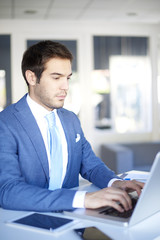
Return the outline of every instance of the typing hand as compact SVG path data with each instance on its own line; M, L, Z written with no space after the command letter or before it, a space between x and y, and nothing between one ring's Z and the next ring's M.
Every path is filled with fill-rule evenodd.
M138 195L139 197L144 186L144 183L134 180L128 181L129 180L125 181L127 180L122 181L118 180L116 181L114 181L112 185L112 187L118 188L124 190L128 192L131 192L136 191Z
M89 193L86 193L85 198L85 208L95 209L98 208L108 206L112 207L121 212L127 211L132 208L131 198L130 197L126 191L117 187L109 187L98 191ZM119 203L121 204L118 204Z

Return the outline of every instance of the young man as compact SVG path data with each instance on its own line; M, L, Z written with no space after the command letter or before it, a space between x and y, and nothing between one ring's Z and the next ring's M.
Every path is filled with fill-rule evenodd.
M109 169L105 165L94 153L89 143L85 138L78 119L74 113L64 109L63 106L69 87L69 80L72 74L71 65L72 59L72 55L66 47L59 43L48 41L43 41L32 46L24 53L22 63L22 72L28 87L28 93L21 99L17 103L13 104L0 113L0 204L2 208L17 210L48 211L69 210L82 207L89 208L96 208L104 206L111 206L120 211L124 211L121 206L117 204L117 200L122 204L125 210L131 209L131 201L127 191L130 190L136 190L139 195L144 184L136 181L122 181ZM61 141L62 168L60 170L58 165L53 173L52 161L54 161L50 154L51 147L48 144L48 137L49 127L46 115L54 112L56 120L56 129L58 129ZM83 177L102 189L100 191L89 193L72 190L72 188L78 186L79 173ZM60 185L53 187L51 183L53 175L60 174ZM58 160L60 166L60 156Z

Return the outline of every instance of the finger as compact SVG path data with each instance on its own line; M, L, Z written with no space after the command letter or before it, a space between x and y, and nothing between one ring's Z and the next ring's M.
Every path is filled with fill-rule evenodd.
M145 183L135 180L132 180L132 182L133 182L139 186L140 186L141 190L142 188L143 190Z
M133 190L137 192L138 196L140 196L142 188L143 188L144 184L139 182L135 180L130 180L132 181L128 181L126 186L128 190Z
M125 210L126 211L127 211L132 208L132 204L130 196L125 192L124 193L119 195L119 200L118 200L121 205L122 205Z
M144 185L144 183L139 182L135 180L128 181L124 180L125 181L118 182L118 187L122 189L128 191L126 192L136 191L138 195L138 197L141 193L141 191Z
M119 189L113 188L109 188L107 192L106 193L106 198L110 198L111 200L115 202L116 201L122 204L122 205L126 211L127 211L132 208L132 204L130 196L128 195L126 191ZM110 195L107 194L111 193L110 194Z
M124 209L121 205L114 201L110 200L108 200L107 206L112 207L118 211L120 212L124 212Z

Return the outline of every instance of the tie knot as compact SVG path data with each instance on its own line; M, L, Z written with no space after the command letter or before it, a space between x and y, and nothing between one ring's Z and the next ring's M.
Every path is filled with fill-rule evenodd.
M56 122L55 124L55 116L54 112L52 112L48 114L44 117L48 120L47 121L49 126L51 127L55 126Z

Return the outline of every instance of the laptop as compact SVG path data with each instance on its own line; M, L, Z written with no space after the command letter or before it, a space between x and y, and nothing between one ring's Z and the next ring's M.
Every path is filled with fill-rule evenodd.
M119 216L118 217L116 213L112 213L112 209L116 212L119 212L110 207L101 208L92 210L88 209L77 209L73 211L65 211L64 213L71 216L75 216L76 217L94 221L99 221L104 223L121 225L122 226L132 226L144 220L154 214L160 211L160 206L159 202L160 196L160 189L159 185L160 181L160 151L156 156L152 165L149 176L145 185L139 198L137 198L137 202L132 212L131 216L127 216L123 217ZM132 192L132 197L135 201L137 195L136 192Z

